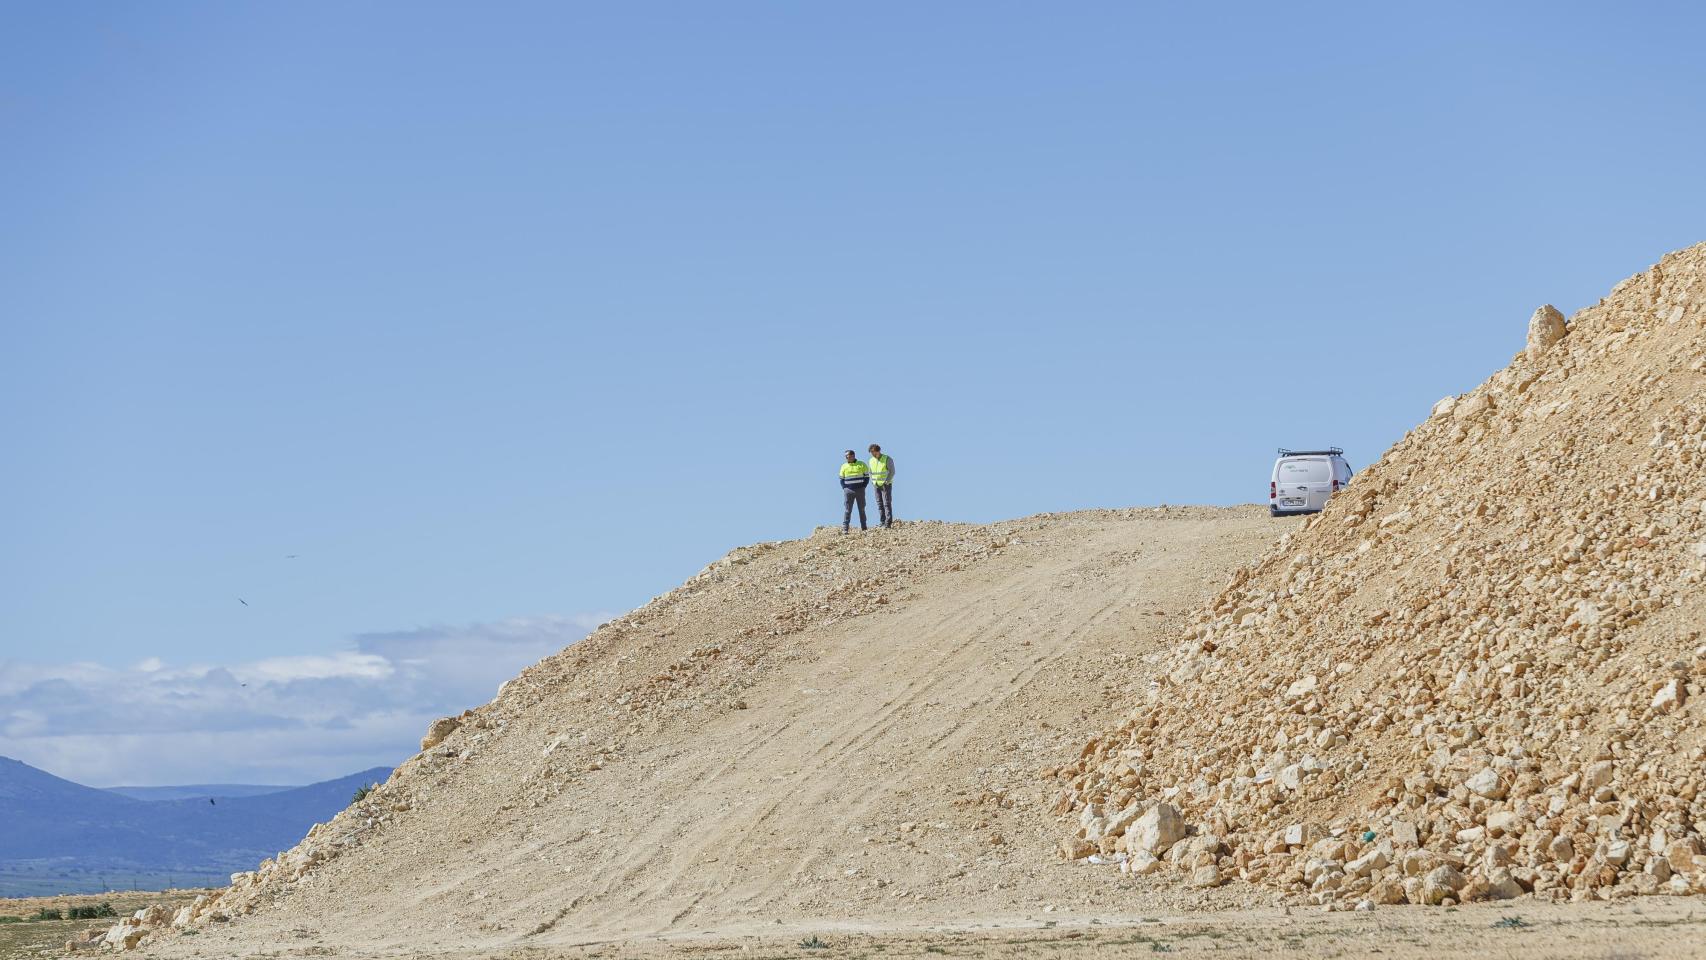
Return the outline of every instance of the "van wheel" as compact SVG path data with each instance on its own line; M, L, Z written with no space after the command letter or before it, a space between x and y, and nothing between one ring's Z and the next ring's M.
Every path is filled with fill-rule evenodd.
M1274 506L1270 506L1270 517L1276 518L1281 516L1281 512Z

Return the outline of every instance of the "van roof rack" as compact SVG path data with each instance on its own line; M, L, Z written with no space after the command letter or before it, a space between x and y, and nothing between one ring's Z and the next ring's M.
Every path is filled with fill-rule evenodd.
M1333 447L1323 450L1293 450L1285 448L1278 448L1278 455L1283 457L1287 456L1310 455L1333 456L1342 456L1344 452L1342 448Z

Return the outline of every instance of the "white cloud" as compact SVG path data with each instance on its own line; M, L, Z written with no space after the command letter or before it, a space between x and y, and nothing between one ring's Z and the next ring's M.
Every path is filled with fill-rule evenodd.
M282 683L298 680L325 680L337 678L354 678L376 680L386 679L395 673L395 667L383 657L357 653L340 652L329 656L303 656L270 658L229 668L230 673L241 682Z
M396 764L412 754L429 720L489 701L500 684L528 665L582 638L608 615L521 617L497 622L357 635L348 650L221 665L197 664L175 666L151 656L125 669L84 662L44 665L0 661L0 753L90 785L214 782L296 783L331 778L376 765Z

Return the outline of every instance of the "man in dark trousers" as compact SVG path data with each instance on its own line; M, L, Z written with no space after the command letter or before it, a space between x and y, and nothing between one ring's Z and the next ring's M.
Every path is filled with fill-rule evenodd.
M845 461L840 470L840 482L844 492L844 509L843 534L849 531L853 506L857 504L862 532L867 529L866 508L866 490L869 479L869 469L866 464L860 461L853 450L846 450Z
M867 465L870 477L875 490L880 525L885 528L892 528L893 523L892 488L894 477L894 466L892 458L882 453L880 445L873 443L869 447L870 458Z

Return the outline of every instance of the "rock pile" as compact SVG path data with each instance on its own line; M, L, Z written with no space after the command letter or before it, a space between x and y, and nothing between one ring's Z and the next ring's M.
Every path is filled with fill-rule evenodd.
M136 911L107 930L93 929L84 938L65 941L64 948L69 952L104 949L122 951L137 949L146 939L171 931L181 930L194 924L211 920L225 920L225 915L212 909L213 896L203 895L196 897L192 902L173 911L164 906L154 905Z
M1063 853L1120 858L1129 873L1167 872L1205 886L1236 879L1271 885L1334 909L1399 902L1441 904L1488 898L1609 899L1640 894L1706 892L1706 736L1700 703L1706 675L1706 319L1706 244L1671 254L1565 324L1551 306L1535 312L1524 352L1473 392L1437 403L1431 416L1257 564L1241 571L1193 621L1126 722L1087 743L1076 761L1045 773L1060 785L1056 810L1076 826Z

